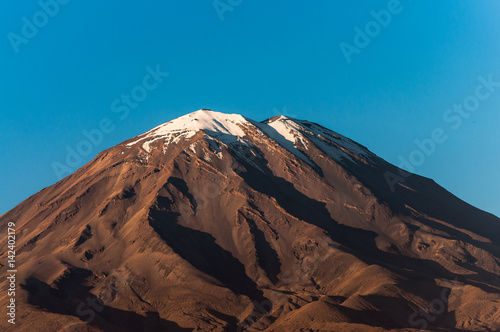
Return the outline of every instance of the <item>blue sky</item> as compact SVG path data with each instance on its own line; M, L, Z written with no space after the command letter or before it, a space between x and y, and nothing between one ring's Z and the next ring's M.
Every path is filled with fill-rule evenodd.
M53 162L64 164L68 147L74 149L85 137L82 131L96 129L104 118L112 122L113 128L75 167L81 166L101 151L181 115L202 108L242 114L258 121L280 113L317 122L359 142L390 162L397 164L420 154L416 140L432 139L432 131L440 127L447 139L413 165L416 173L429 177L469 203L500 216L500 178L498 174L500 135L500 87L482 87L480 104L474 106L474 97L482 78L500 82L500 20L500 2L494 0L476 1L424 0L346 1L283 2L227 0L213 1L196 2L152 1L143 3L128 1L61 1L56 9L54 0L7 2L0 3L0 58L0 143L0 213L4 213L26 198L58 180ZM158 67L160 71L169 73L122 119L112 108L112 103L142 84L147 72ZM459 113L446 113L455 104L466 101L475 111ZM358 49L347 58L340 47L347 44ZM375 21L372 11L379 14L382 24ZM355 39L358 30L367 35L367 26L369 35ZM52 15L40 13L45 2L47 11Z

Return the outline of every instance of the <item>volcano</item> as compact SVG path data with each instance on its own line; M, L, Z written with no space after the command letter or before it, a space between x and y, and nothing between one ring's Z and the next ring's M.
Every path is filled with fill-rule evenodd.
M98 154L92 161L52 186L43 189L0 217L1 243L7 243L8 227L16 226L16 325L9 324L5 315L0 324L1 331L418 331L500 331L500 219L464 202L428 178L416 175L397 176L404 172L348 138L312 122L279 116L260 122L239 115L200 110L170 121ZM2 275L8 275L8 252L5 245L0 259ZM4 311L8 300L6 290L0 295ZM2 278L2 289L9 289L9 280Z

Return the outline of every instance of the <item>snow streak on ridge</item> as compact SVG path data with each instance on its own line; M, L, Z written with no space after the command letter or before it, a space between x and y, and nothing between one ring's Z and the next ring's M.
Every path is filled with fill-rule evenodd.
M252 128L263 135L275 141L282 147L308 164L313 164L303 150L308 150L311 143L328 155L337 160L348 160L355 161L354 155L367 160L375 159L375 155L359 144L335 132L308 121L295 119L284 116L275 117L262 122L257 122L237 114L228 114L202 109L180 117L156 127L149 131L137 137L125 145L129 147L141 142L144 150L149 153L151 144L158 140L163 140L165 145L178 142L182 139L188 139L200 131L225 145L243 144L249 146L253 144L245 139L248 134L245 129Z

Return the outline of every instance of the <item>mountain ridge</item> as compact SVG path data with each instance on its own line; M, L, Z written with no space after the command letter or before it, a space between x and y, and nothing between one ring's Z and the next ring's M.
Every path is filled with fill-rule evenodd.
M468 330L499 329L500 275L499 219L462 201L429 179L414 175L391 190L383 175L399 169L348 138L308 121L280 117L261 123L240 116L200 110L168 122L102 152L76 172L34 195L0 217L0 231L4 231L9 222L15 222L17 227L19 298L20 330L30 330L36 325L40 331L64 330L69 327L92 331L138 330L223 331L241 331L249 328L266 331L311 330L315 331L360 330L416 331L420 329ZM102 310L93 309L85 303L86 297L102 302ZM431 309L438 302L440 310Z
M125 146L130 146L139 142L143 142L143 146L153 141L161 139L171 140L173 136L177 137L182 136L187 139L199 131L203 131L207 135L218 138L222 138L223 142L229 144L234 143L243 138L247 134L241 130L240 126L253 126L253 129L258 129L260 134L267 135L274 139L279 139L278 143L293 153L296 153L295 140L295 134L301 139L300 131L308 130L312 126L316 127L310 132L316 135L325 134L325 131L333 137L340 140L344 140L348 143L352 143L350 147L353 151L353 145L359 147L374 156L367 148L339 134L312 122L292 118L281 115L264 120L260 122L244 117L238 114L227 114L213 111L206 109L201 109L162 124L143 134L137 136L124 142ZM358 152L365 153L365 151L359 151Z

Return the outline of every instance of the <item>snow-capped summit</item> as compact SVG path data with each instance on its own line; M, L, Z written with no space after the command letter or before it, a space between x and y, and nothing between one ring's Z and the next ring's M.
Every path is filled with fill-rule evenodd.
M205 109L202 109L197 111L190 113L158 126L146 133L144 137L150 137L168 135L187 131L194 132L201 130L211 133L221 133L239 136L243 136L245 134L238 125L238 124L247 122L243 116L236 114L226 114Z
M313 330L320 331L416 331L411 319L419 308L435 308L436 298L440 298L441 317L429 322L429 330L478 330L498 331L500 294L500 219L465 203L431 180L415 175L390 183L386 174L400 174L400 170L349 139L312 122L279 116L260 123L239 115L200 110L163 124L144 134L102 152L76 172L34 195L0 217L0 240L7 242L7 227L15 223L17 269L19 321L15 331L62 331L61 324L84 331L237 331L239 322L248 322L249 330L284 331ZM91 323L83 322L81 304L101 298L102 309ZM9 252L3 251L0 261L8 261Z
M283 148L310 165L313 165L306 152L311 144L328 155L339 161L347 160L354 161L361 158L366 161L375 157L369 150L355 142L337 133L312 122L296 119L282 115L276 116L260 122L255 121L238 114L229 114L213 111L209 109L201 109L160 125L126 143L128 147L140 143L146 152L150 152L150 146L161 139L165 146L173 143L177 144L182 139L188 140L201 131L211 138L224 145L243 144L249 146L253 145L253 136L258 135L279 144Z
M178 142L181 138L188 139L195 135L199 131L203 131L208 135L219 138L225 137L226 139L233 140L237 137L243 137L245 134L240 125L248 121L243 116L236 114L226 114L205 109L200 110L190 113L160 125L145 133L136 137L133 141L126 145L131 146L139 142L148 145L154 141L164 139L166 144Z

